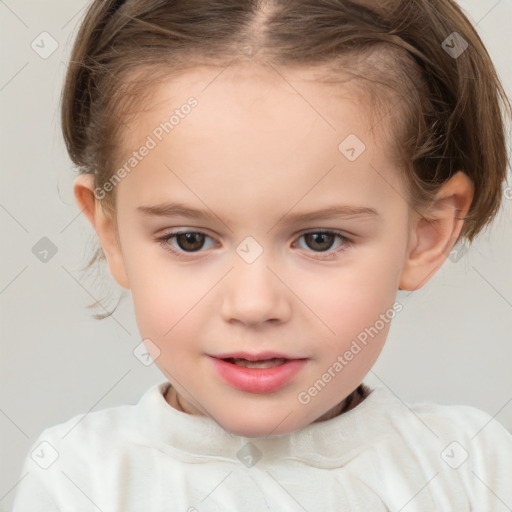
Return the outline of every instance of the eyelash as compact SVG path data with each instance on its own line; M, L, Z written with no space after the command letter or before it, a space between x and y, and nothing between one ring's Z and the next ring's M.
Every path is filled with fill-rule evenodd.
M334 258L338 254L350 248L354 243L340 232L335 230L313 229L301 233L298 239L299 239L308 234L323 234L334 235L340 239L343 243L339 248L333 251L328 250L326 251L312 252L318 254L317 259L325 260ZM210 238L207 234L201 231L193 230L184 230L180 231L172 231L160 237L155 237L156 241L167 251L181 258L187 258L190 256L201 252L201 250L197 251L189 252L174 249L169 244L169 240L181 234L200 234Z

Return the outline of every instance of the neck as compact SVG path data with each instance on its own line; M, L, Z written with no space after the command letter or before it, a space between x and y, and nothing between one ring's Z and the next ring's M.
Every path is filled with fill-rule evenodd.
M360 384L357 388L338 404L334 407L315 420L315 422L319 422L328 420L347 412L354 408L358 405L363 402L366 397L371 393L371 389L364 384Z
M319 422L326 421L349 411L364 401L364 399L368 397L372 390L363 384L361 384L343 400L328 411L315 420L314 423ZM190 412L186 411L180 403L178 395L173 387L169 385L164 397L167 402L178 411L190 414Z

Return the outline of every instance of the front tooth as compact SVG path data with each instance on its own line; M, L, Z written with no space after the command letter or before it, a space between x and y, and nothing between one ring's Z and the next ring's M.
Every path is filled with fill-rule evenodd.
M264 360L262 361L250 361L243 359L232 359L233 363L239 366L250 368L268 368L277 366L285 363L287 361L284 359L273 358L275 359Z

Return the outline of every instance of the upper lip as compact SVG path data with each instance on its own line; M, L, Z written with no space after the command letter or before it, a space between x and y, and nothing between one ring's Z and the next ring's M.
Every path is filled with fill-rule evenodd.
M291 356L284 354L271 351L264 351L266 352L254 353L255 354L244 352L234 352L219 354L213 354L210 356L219 359L245 359L249 361L257 361L277 358L280 359L304 359L297 357Z

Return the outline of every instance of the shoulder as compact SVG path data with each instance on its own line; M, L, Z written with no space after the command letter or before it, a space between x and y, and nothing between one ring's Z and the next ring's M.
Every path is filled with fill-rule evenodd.
M512 456L512 434L493 416L473 406L461 405L443 405L430 402L412 403L402 402L401 412L392 418L393 425L406 438L410 438L414 440L422 439L424 444L427 440L436 444L454 441L475 454L484 449L488 456L494 451L498 451L508 456Z
M512 435L496 418L474 407L463 405L441 405L429 402L417 403L406 402L387 388L378 386L358 407L347 413L349 419L353 412L351 423L361 434L358 440L367 447L349 462L358 480L362 480L377 494L393 502L399 510L407 505L407 510L505 511L510 509L505 504L512 504Z
M471 504L480 506L485 510L502 510L503 502L512 502L512 489L509 484L512 478L512 434L495 418L489 414L472 406L460 405L442 405L430 403L404 404L401 413L391 420L399 435L394 439L398 444L402 443L402 453L411 453L419 467L432 479L429 487L437 496L448 495L457 489L466 494Z
M17 487L14 511L34 510L57 511L65 504L74 503L72 495L76 490L76 486L90 495L99 496L107 481L115 475L118 468L125 463L135 446L144 444L143 437L139 434L140 416L138 412L142 404L147 404L158 390L158 386L153 386L142 397L137 404L118 406L76 415L66 421L44 429L30 448L23 465L20 481ZM151 407L147 407L147 412L152 411Z
M437 437L455 436L465 440L475 445L488 443L495 444L499 440L505 443L505 447L512 448L512 434L493 416L475 407L466 405L443 405L425 402L413 404L408 406L411 412L426 426L430 426Z
M147 404L149 398L158 392L159 385L155 385L146 391L138 403L130 405L122 405L76 415L64 422L54 425L43 430L31 447L25 463L33 468L39 466L49 468L55 461L55 466L61 469L69 465L81 464L85 466L92 463L96 460L106 461L109 457L118 457L120 452L140 442L141 436L139 430L140 416L138 412L142 403Z
M56 471L60 471L68 467L80 465L84 468L95 463L93 461L117 452L126 436L130 434L134 406L119 406L77 415L66 421L44 429L30 448L26 461L26 470L31 471L37 471L42 468L47 474Z
M456 466L459 458L463 464L462 458L471 462L468 466L472 472L493 473L499 468L506 469L508 475L512 478L512 434L497 419L486 412L472 406L460 405L449 406L445 405L419 404L412 407L413 411L427 424L431 426L433 432L441 442L448 442L440 455L448 465Z
M419 435L424 434L429 431L435 437L441 437L453 435L457 435L474 439L479 438L483 440L495 434L507 441L512 440L512 434L493 416L475 407L466 405L444 405L429 401L415 402L404 400L388 389L378 386L371 390L372 409L385 416L387 421L402 432Z

